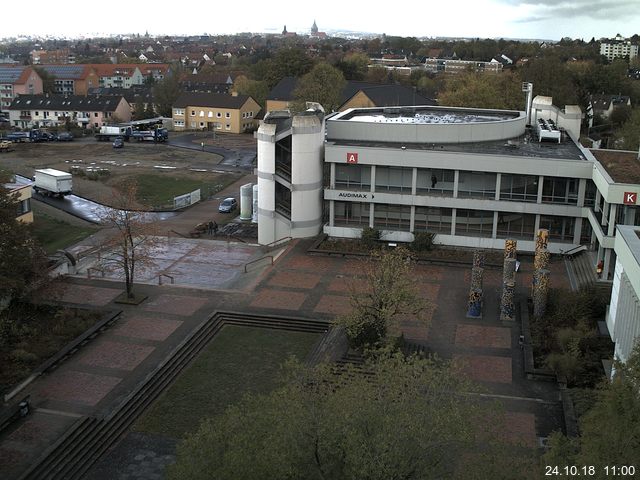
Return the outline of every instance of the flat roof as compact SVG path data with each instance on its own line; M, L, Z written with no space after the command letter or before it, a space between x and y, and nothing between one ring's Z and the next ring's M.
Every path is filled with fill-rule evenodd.
M410 107L399 107L359 108L347 110L344 114L332 117L332 120L339 120L355 122L402 124L457 124L498 122L520 117L520 112L514 111L478 109L451 107L412 106Z
M429 144L376 142L368 141L358 141L328 140L329 144L341 146L357 146L398 149L403 147L407 149L414 150L474 153L492 155L504 155L534 158L549 158L579 161L588 161L578 146L569 138L560 143L552 142L539 142L535 140L525 140L525 135L504 141L488 141L482 142Z
M640 184L640 160L638 160L638 152L632 151L611 150L591 149L590 151L605 169L612 179L617 183Z

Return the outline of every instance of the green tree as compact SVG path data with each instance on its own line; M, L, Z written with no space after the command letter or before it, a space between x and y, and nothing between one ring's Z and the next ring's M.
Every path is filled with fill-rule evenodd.
M48 72L48 71L41 67L34 66L33 68L42 80L43 84L43 93L48 94L55 94L55 83L56 77Z
M134 108L133 116L134 120L140 120L146 118L145 115L145 107L143 102L141 101L137 101Z
M249 79L243 75L239 75L234 82L234 88L239 94L251 96L257 103L264 107L266 102L266 98L269 93L269 90L266 82L262 81Z
M596 466L597 475L589 478L600 479L610 478L602 468L609 466L635 465L637 476L639 467L637 461L640 457L640 342L636 342L633 352L626 364L616 363L616 376L598 391L595 405L581 418L579 423L581 434L579 438L568 438L559 433L553 434L550 440L550 450L543 456L542 463L548 465L591 465Z
M336 64L336 67L340 69L347 80L355 80L359 81L364 80L368 72L369 58L368 56L362 53L354 53L344 57L341 61Z
M628 120L618 129L614 133L616 140L616 147L625 150L638 151L640 144L640 108L634 108Z
M172 107L181 92L180 81L181 72L180 69L173 68L170 73L165 76L161 81L157 82L153 89L153 97L157 107L157 113L161 116L168 117L172 117Z
M144 114L144 118L154 118L156 117L156 113L152 102L148 102L145 109Z
M338 376L334 368L325 364L309 370L290 362L284 386L267 395L247 396L219 417L203 422L199 431L179 444L176 464L169 467L168 477L173 480L238 479L248 480L283 479L318 480L327 479L362 480L469 478L469 468L459 468L480 438L486 441L483 451L497 451L484 426L492 415L491 410L480 406L468 392L475 390L452 365L441 361L394 355L382 355L364 365L365 376L356 367L348 367ZM527 478L510 469L511 478ZM486 476L477 478L506 478L504 471L501 476ZM507 455L509 450L502 450L495 457ZM469 465L475 471L478 465Z
M320 63L314 67L309 73L300 78L294 93L298 110L302 110L304 103L309 101L321 103L327 113L337 110L342 103L341 95L346 82L341 71L334 67L326 63Z
M253 68L253 74L256 79L265 81L270 89L274 87L281 79L288 76L297 77L301 76L309 72L313 66L313 61L309 57L304 50L298 47L286 48L279 49L273 58L259 61Z
M449 106L460 106L480 108L507 109L523 109L525 100L524 96L521 90L521 84L518 78L509 72L504 72L498 75L479 73L470 71L452 76L446 80L444 90L440 92L438 99L439 104Z
M388 251L373 251L370 258L363 267L362 272L364 277L357 280L357 284L352 285L350 299L352 311L335 319L335 324L344 327L351 346L359 348L376 345L386 341L389 330L395 327L399 316L405 314L413 315L421 318L427 303L420 297L415 287L414 263L409 252L404 247Z

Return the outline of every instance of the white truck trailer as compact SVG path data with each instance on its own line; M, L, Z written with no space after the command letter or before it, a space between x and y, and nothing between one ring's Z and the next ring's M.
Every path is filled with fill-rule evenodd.
M36 193L38 193L49 196L63 196L72 193L72 175L69 173L49 168L45 169L35 169L35 176L34 189Z

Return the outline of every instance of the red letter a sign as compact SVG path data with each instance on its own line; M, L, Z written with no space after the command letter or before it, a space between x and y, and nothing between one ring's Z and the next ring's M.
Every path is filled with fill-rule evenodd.
M358 162L358 153L347 153L347 163L352 164L357 164Z

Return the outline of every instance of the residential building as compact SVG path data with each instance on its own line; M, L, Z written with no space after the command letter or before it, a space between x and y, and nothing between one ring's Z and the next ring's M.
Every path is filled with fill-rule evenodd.
M33 223L33 213L31 209L32 187L31 185L27 185L15 183L4 183L4 188L8 189L11 193L17 196L16 201L18 202L16 214L16 220L25 223Z
M103 87L93 88L89 90L88 95L95 96L97 95L102 96L106 95L119 97L121 96L125 98L131 109L132 116L134 113L138 104L141 103L146 111L150 103L153 106L154 110L157 110L154 100L153 94L153 90L150 86L144 85L135 85L128 88L118 87Z
M605 39L600 42L600 54L607 57L608 60L611 61L616 58L623 58L628 57L630 61L638 56L638 44L632 44L630 40L624 39L619 35L614 39Z
M154 82L159 82L165 78L169 72L170 68L168 64L156 63L152 63L148 64L138 65L142 74L145 79L153 78Z
M588 112L591 116L590 121L590 126L592 126L594 116L598 115L604 119L607 119L613 112L616 107L625 105L631 107L631 100L629 96L617 95L593 95L590 99L590 103Z
M135 85L143 85L145 78L136 64L92 64L91 66L97 75L99 80L99 87L105 87L130 88Z
M9 108L9 119L12 126L25 129L65 125L69 122L78 126L86 128L98 128L106 124L118 122L127 122L131 120L131 109L124 97L106 96L56 95L42 95L21 95L15 98Z
M420 95L411 87L393 84L377 84L365 82L347 81L341 95L342 104L337 111L343 111L349 108L364 107L404 106L413 105L435 105L435 101L426 98ZM270 92L266 100L265 112L284 110L288 109L294 100L294 92L298 81L293 77L284 77Z
M71 52L67 47L63 49L51 50L35 50L31 51L31 63L36 65L41 64L74 64L76 60L75 53Z
M89 88L99 87L99 78L92 65L66 65L44 64L38 68L41 68L54 78L54 93L58 94L81 95L87 95Z
M224 94L188 92L181 95L173 105L173 121L175 130L200 130L219 131L231 133L241 133L254 130L257 126L256 117L262 108L252 97L245 95L228 95Z
M640 230L639 226L618 225L614 247L616 255L616 259L611 298L606 318L608 330L612 340L615 344L614 357L624 363L628 360L635 344L640 338Z
M359 238L364 227L380 229L383 241L411 242L416 232L436 233L435 243L460 247L502 249L506 238L517 238L520 251L534 252L536 230L543 228L549 231L549 250L555 254L583 245L603 262L605 280L613 271L615 226L619 224L639 224L640 165L613 158L603 161L578 143L582 113L577 106L554 107L548 97L536 97L532 102L530 123L525 112L428 106L349 109L324 119L316 111L304 113L301 119L283 112L268 113L258 132L259 243L266 244L283 237L312 236L322 231L333 237ZM318 198L300 200L298 192L316 192ZM637 172L637 180L629 175L629 168Z
M8 111L12 101L17 95L26 94L41 94L43 91L43 86L42 79L32 67L26 66L0 65L0 111Z

